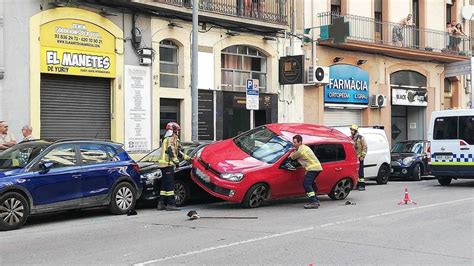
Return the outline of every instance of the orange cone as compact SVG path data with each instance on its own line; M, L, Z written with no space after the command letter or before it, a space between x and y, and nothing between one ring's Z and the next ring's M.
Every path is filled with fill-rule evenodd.
M405 204L405 205L409 203L409 202L415 204L417 203L413 201L412 201L409 196L408 191L406 186L405 189L404 199L398 203L398 205Z

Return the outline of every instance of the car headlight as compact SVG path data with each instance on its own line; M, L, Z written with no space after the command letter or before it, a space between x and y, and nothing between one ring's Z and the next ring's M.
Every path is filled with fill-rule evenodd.
M146 179L152 181L150 180L159 179L162 177L162 173L161 170L156 170L158 171L149 172L151 173L146 173L141 175L143 179Z
M410 165L414 160L414 158L412 157L407 157L405 158L404 158L402 162L403 162L404 165Z
M222 178L227 180L236 182L242 180L244 176L244 174L240 173L223 173L225 174L221 174L221 176Z

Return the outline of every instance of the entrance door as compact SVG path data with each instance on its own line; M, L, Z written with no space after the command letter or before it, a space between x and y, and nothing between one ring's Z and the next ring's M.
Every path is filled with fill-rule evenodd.
M392 144L393 144L399 141L410 140L420 140L425 139L424 126L425 107L407 106L392 106Z
M224 122L223 138L225 139L234 137L250 129L250 111L246 109L240 108L224 108Z
M163 138L163 137L166 132L166 124L170 122L176 122L181 125L180 122L180 100L178 99L167 99L164 98L160 99L160 139Z

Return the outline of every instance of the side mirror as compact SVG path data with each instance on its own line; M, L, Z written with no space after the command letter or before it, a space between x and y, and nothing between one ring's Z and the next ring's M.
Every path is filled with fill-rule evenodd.
M51 168L52 166L53 168L54 163L50 161L46 161L44 162L40 162L39 166L40 170L40 173L43 174L47 173Z

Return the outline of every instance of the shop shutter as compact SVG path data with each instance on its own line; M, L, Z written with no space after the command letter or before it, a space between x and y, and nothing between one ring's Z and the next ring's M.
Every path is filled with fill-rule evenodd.
M85 138L111 139L111 110L110 106L111 98L111 80L104 78L58 75L41 74L41 92L40 96L41 104L41 138L46 139Z
M324 124L327 126L345 126L355 124L360 125L362 124L361 111L362 110L346 109L343 110L339 109L335 109L325 108L324 115Z

